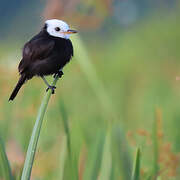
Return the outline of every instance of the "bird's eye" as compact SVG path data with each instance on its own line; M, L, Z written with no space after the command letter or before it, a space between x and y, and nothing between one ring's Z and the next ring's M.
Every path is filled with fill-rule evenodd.
M55 28L56 31L60 31L61 29L58 27Z

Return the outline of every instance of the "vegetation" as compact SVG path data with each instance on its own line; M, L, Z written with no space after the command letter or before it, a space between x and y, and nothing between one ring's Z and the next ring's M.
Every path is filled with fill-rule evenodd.
M40 179L91 180L98 179L107 180L111 179L136 180L140 179L145 180L161 179L166 180L176 180L180 179L179 167L180 135L178 126L180 115L179 107L180 89L180 83L177 79L179 75L180 39L177 21L177 13L163 19L155 17L132 28L122 32L114 31L111 37L100 38L96 38L97 42L87 38L74 37L73 42L75 49L75 57L72 61L64 70L64 76L57 84L56 94L52 96L45 118L32 171L32 179ZM0 142L0 163L0 179L19 179L24 165L24 160L39 105L45 92L45 86L41 80L36 78L26 84L13 103L7 103L8 97L17 79L17 72L15 68L7 70L7 64L2 62L0 73L1 96L0 107L0 135L6 145ZM0 57L8 62L11 53L4 47L5 52ZM4 149L6 149L11 168L7 160Z

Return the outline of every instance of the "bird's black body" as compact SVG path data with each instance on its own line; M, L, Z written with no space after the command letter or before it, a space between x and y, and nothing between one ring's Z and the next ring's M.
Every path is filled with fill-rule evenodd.
M32 78L34 76L42 76L55 74L59 72L70 60L73 55L73 48L72 44L70 40L58 37L51 36L47 33L46 29L46 25L40 32L24 45L23 52L23 57L21 61L20 62L18 69L20 74L20 78L18 82L9 99L9 100L13 100L17 94L22 85L28 80Z

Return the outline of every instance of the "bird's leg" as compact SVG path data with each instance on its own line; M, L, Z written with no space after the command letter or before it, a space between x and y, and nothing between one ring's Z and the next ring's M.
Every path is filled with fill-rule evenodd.
M44 76L41 76L41 77L46 85L49 87L50 86L48 82L47 81Z
M56 93L55 92L56 87L55 86L51 86L47 81L44 76L41 76L41 77L45 83L48 87L46 90L46 93L50 88L52 90L52 94Z
M62 70L61 70L59 71L58 71L57 75L58 75L60 79L64 74Z
M56 76L56 74L59 78L63 77L61 76L65 74L63 72L61 68L57 73L54 74L54 79Z

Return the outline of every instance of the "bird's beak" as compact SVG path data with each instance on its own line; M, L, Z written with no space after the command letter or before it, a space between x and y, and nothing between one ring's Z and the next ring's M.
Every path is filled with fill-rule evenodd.
M74 34L78 32L76 30L72 30L70 29L65 32L63 33L66 34Z

